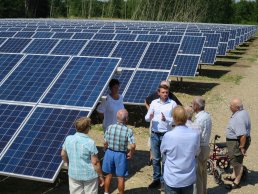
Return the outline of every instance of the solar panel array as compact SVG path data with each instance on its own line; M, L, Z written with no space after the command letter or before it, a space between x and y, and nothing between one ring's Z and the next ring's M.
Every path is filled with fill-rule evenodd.
M170 75L180 77L195 76L198 64L214 64L217 55L225 55L227 50L231 50L248 39L256 33L256 26L225 25L160 22L105 21L89 20L18 20L0 19L0 128L0 174L48 182L53 182L58 174L62 163L59 155L62 144L66 136L75 132L73 125L74 120L81 116L90 116L101 96L107 93L107 87L109 80L113 77L118 78L121 83L120 89L124 97L124 102L128 104L143 104L145 97L157 88L160 81L168 79ZM121 74L114 74L118 66L122 68Z

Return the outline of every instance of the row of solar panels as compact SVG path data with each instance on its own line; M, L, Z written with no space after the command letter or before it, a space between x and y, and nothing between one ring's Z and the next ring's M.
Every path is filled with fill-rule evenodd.
M157 88L160 81L168 79L169 75L194 75L203 53L212 53L210 49L217 54L220 45L224 45L226 51L232 33L226 31L221 33L212 33L212 35L200 36L174 36L178 42L172 43L163 43L147 41L120 41L57 39L52 37L45 39L20 38L6 37L1 39L0 46L0 129L0 174L30 179L50 182L54 181L61 167L60 149L65 137L75 131L72 126L75 119L81 116L90 116L100 97L104 94L108 81L114 76L121 81L121 90L124 96L125 103L142 104L146 96ZM41 25L41 20L36 20L31 23L32 20L0 20L0 26L15 25L35 25ZM47 25L78 25L71 21L46 20ZM112 28L113 22L104 22L102 27L90 20L91 25L103 28L108 27ZM123 68L122 74L113 74L118 66ZM82 57L82 53L86 55L101 56L103 57ZM104 56L122 58L104 58ZM186 24L175 24L182 27ZM20 33L16 32L12 36ZM139 24L143 27L144 23ZM166 23L163 27L170 24Z

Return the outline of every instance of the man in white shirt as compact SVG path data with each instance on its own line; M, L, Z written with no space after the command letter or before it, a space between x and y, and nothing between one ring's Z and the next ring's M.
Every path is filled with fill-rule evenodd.
M211 118L210 114L205 111L204 112L205 106L205 100L200 96L194 98L192 103L195 114L196 112L194 123L192 124L199 126L200 132L201 132L200 153L198 156L197 161L197 173L196 188L194 188L194 194L206 194L207 192L207 171L206 173L207 167L207 161L209 157L210 151L209 145L211 132L212 124Z
M151 149L153 160L153 182L149 185L149 189L152 189L160 187L161 183L163 180L161 172L161 157L160 148L161 142L163 137L166 132L172 129L172 125L173 121L172 116L173 109L177 106L176 102L168 98L169 90L168 86L164 85L160 85L158 89L158 93L160 97L159 99L153 100L147 113L144 119L148 122L152 122L151 129Z

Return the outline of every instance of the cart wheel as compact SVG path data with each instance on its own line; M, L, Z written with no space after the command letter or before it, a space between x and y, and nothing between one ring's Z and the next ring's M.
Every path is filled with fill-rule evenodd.
M221 178L222 174L222 172L220 168L216 167L214 170L214 179L217 184L221 185L223 182Z
M228 158L226 157L222 157L224 158L219 158L216 163L216 167L217 166L221 169L225 170L225 171L229 170L230 166L230 162Z
M213 174L214 166L213 161L210 159L208 159L207 162L207 173L208 175L212 175Z

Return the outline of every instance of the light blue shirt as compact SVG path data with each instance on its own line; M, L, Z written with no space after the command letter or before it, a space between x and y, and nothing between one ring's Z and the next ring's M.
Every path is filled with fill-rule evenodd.
M243 109L238 111L233 114L232 115L229 121L226 131L226 137L230 139L236 139L240 136L244 135L246 136L250 136L251 124L250 118L248 112L245 110Z
M212 126L212 123L210 114L203 110L202 110L195 115L195 119L193 124L196 126L199 126L200 131L201 135L201 146L209 146L210 139Z
M145 117L145 120L148 122L152 121L151 129L152 131L157 132L162 132L160 133L166 132L172 129L173 120L172 115L173 109L177 106L176 102L168 98L166 102L163 103L160 99L153 100L147 113ZM162 121L162 114L160 113L163 113L166 119L166 121ZM154 113L154 116L152 120L150 120L150 117L151 113Z
M67 153L69 161L68 172L69 177L79 181L85 181L94 179L98 177L98 176L91 162L91 156L96 155L98 152L94 141L87 135L83 133L77 132L73 135L71 135L67 137L63 145L63 151L64 149Z
M185 126L177 126L171 131L167 132L164 136L161 145L160 149L163 156L164 154L166 158L164 166L164 173L163 177L165 181L168 186L177 188L184 187L191 185L196 181L196 164L195 157L198 153L200 146L200 136L197 130L189 128Z

